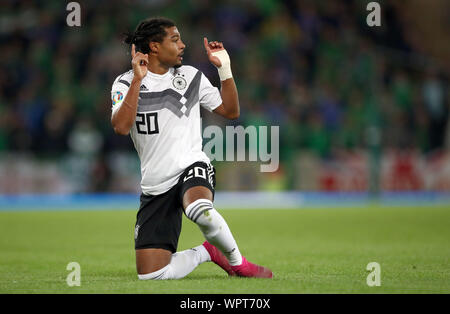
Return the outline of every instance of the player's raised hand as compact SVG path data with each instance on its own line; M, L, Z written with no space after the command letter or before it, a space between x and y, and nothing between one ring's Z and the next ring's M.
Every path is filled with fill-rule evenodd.
M137 79L141 80L146 76L148 69L147 70L147 65L149 61L148 58L148 54L144 54L140 52L136 52L134 43L133 45L132 43L131 53L132 57L132 66L134 74L134 75Z
M222 65L221 61L218 57L214 55L214 53L219 51L224 50L223 43L215 41L209 42L208 44L208 41L206 37L204 37L204 46L210 62L217 67L221 67Z

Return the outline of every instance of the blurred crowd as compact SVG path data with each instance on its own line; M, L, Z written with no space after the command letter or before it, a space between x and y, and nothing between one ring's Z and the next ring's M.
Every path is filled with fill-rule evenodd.
M427 53L426 47L418 47L406 25L402 24L401 12L386 1L380 1L382 8L382 27L368 27L366 23L366 1L277 1L273 0L221 1L156 0L150 1L79 1L82 10L81 27L69 27L66 23L68 1L2 1L0 16L0 153L27 153L36 158L59 158L63 156L91 156L91 191L102 191L112 189L108 183L114 169L108 164L109 156L118 151L133 151L131 139L114 134L110 125L111 106L110 93L112 83L117 76L130 68L129 48L122 43L123 32L134 29L140 20L152 16L167 16L175 21L187 46L184 61L201 69L214 85L220 86L216 70L207 60L202 43L203 36L223 42L231 57L233 73L238 87L241 106L241 117L236 123L242 125L280 125L280 161L286 167L294 161L299 151L307 150L324 159L332 159L338 152L374 148L381 150L394 149L412 149L427 155L445 148L449 111L448 72L437 57ZM224 123L208 115L210 123Z

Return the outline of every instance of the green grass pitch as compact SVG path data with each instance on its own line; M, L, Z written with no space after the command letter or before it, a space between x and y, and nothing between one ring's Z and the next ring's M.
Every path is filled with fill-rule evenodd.
M358 208L309 209L291 210L222 210L222 214L227 221L240 247L241 252L251 261L270 267L274 273L274 279L230 278L213 263L202 264L184 279L167 281L138 281L135 270L133 234L136 210L60 211L0 211L0 293L145 293L198 294L211 293L242 294L357 293L450 293L450 207L398 207L386 208L371 206ZM203 238L197 226L184 218L178 250L183 250L203 243ZM81 287L69 287L65 281L70 272L65 267L73 260L81 265ZM365 281L369 273L365 268L369 262L378 262L381 268L381 286L369 287Z

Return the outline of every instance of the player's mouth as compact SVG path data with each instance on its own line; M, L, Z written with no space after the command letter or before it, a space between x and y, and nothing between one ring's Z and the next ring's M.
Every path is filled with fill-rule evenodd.
M180 54L179 53L178 58L181 62L183 59L184 52Z

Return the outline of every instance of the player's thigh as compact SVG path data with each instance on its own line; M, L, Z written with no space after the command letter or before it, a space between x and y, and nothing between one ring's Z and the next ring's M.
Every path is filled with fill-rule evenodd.
M156 271L166 266L170 263L172 255L171 251L165 249L153 248L149 248L147 249L138 249L134 252L136 252L136 266L138 274L142 275L143 274L148 274Z
M139 273L149 273L157 270L165 266L170 263L171 255L177 251L178 240L181 231L182 221L181 205L177 199L178 193L178 187L174 187L162 195L141 195L141 205L137 215L134 237L135 241L136 261L137 269Z

